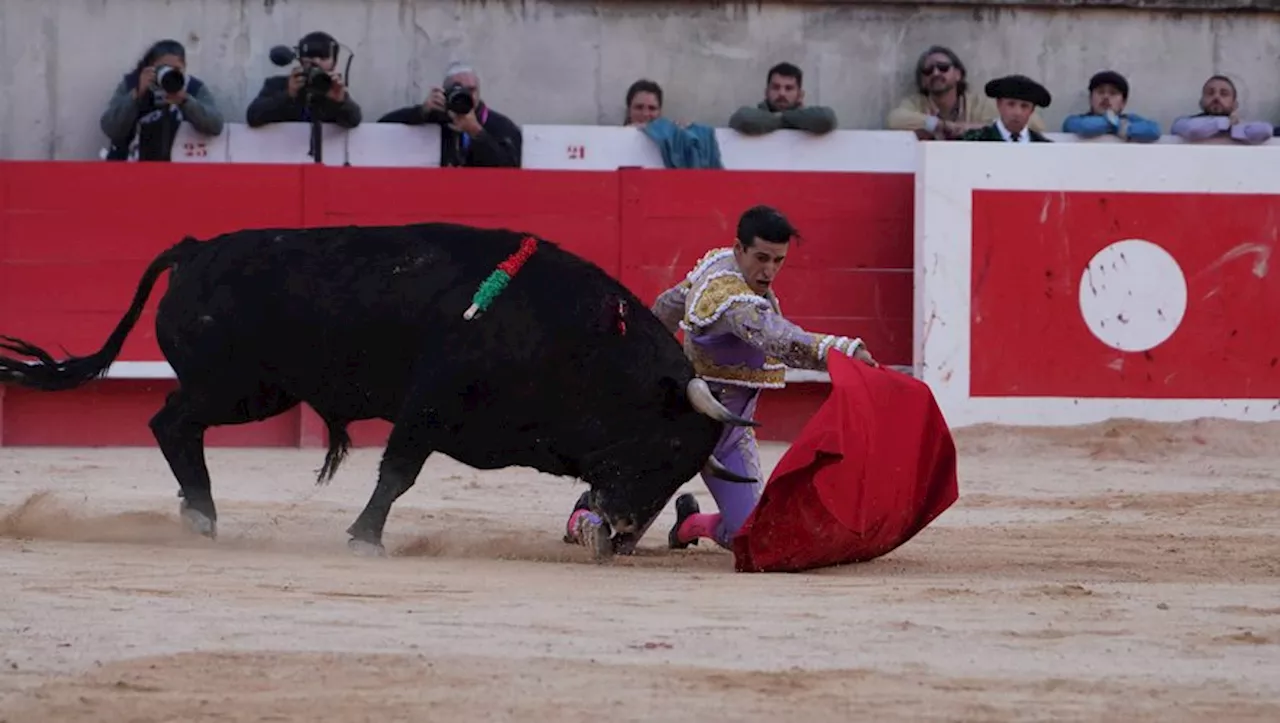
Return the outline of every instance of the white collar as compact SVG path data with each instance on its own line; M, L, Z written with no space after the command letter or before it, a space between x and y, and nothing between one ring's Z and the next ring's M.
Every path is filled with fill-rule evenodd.
M1006 128L1001 119L996 118L996 126L1002 137L1005 142L1011 142L1012 137L1010 131ZM1024 128L1019 137L1018 143L1030 143L1030 138L1029 128Z

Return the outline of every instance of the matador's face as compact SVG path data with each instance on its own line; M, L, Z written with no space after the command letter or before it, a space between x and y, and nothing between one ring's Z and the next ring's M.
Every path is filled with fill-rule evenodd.
M755 238L748 246L744 246L740 240L734 247L735 258L739 268L752 291L760 295L766 295L781 269L789 246L787 242L773 242Z

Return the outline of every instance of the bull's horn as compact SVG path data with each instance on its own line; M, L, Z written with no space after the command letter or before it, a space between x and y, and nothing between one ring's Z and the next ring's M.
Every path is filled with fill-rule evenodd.
M703 472L718 479L736 483L753 484L758 483L756 479L740 475L728 469L713 455L709 457L704 467Z
M700 378L694 377L687 384L687 395L693 407L698 411L718 421L739 426L746 426L755 427L760 426L758 422L737 416L726 408L715 398L706 382Z

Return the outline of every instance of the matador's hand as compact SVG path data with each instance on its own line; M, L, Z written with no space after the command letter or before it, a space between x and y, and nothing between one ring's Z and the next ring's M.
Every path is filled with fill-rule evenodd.
M852 356L873 367L878 367L879 365L869 352L864 344L859 343L859 344L855 346Z
M839 352L860 360L869 365L875 367L879 366L866 348L865 343L859 338L853 338L842 336L827 337L829 341L828 354Z

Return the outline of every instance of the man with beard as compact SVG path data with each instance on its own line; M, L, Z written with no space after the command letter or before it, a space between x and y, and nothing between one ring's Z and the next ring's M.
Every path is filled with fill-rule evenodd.
M740 133L747 135L761 135L782 129L800 130L816 134L824 134L836 129L837 123L834 111L827 106L804 106L803 73L800 68L790 63L783 62L776 65L768 71L764 100L754 107L742 106L730 117L729 126Z
M917 60L914 77L915 92L908 95L886 116L887 129L912 131L921 140L957 140L966 132L986 126L994 122L999 116L996 104L969 84L966 67L956 53L946 46L935 45L927 49ZM1039 114L1034 111L1027 126L1032 130L1042 132L1046 129Z
M1171 128L1171 133L1190 141L1200 141L1226 134L1232 140L1249 144L1263 144L1273 136L1274 129L1271 124L1260 121L1242 122L1239 115L1237 90L1233 82L1224 75L1213 75L1203 84L1200 102L1201 113L1177 118Z

